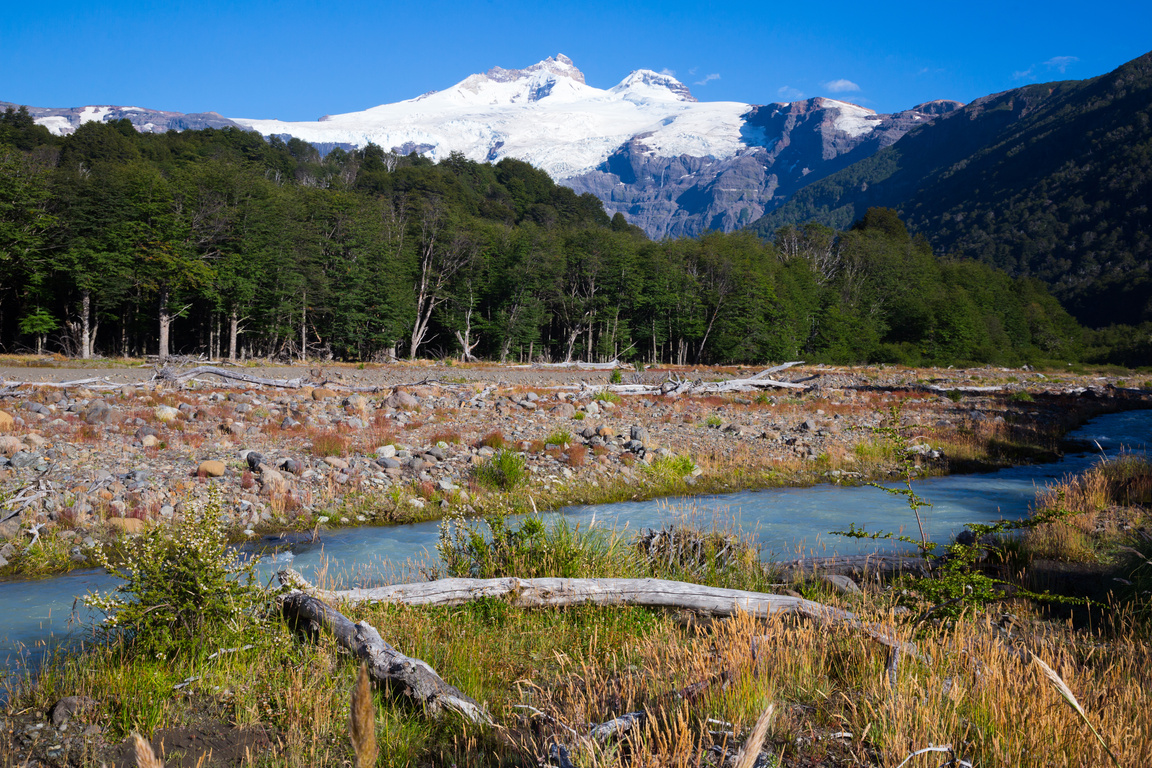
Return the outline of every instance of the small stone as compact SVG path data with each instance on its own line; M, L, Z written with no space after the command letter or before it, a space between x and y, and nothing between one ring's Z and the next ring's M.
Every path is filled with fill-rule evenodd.
M13 416L5 411L0 411L0 431L7 431L13 429L15 424Z
M389 444L377 448L375 452L378 458L391 458L396 456L397 450L394 445Z
M338 396L335 391L324 387L320 387L312 390L311 395L312 399L317 401L334 398Z
M66 723L75 715L91 709L97 703L88 697L78 696L69 696L59 700L49 709L49 719L55 727L59 728Z
M5 435L0 437L0 455L11 456L25 449L23 442L19 438L12 436Z
M596 401L591 401L584 406L585 413L591 416L597 416L600 412L600 408Z
M259 470L260 466L264 461L264 457L260 453L250 450L244 458L250 470L255 471Z
M821 576L821 580L830 585L837 592L844 594L860 593L861 590L854 580L847 576L836 574L825 574Z
M226 471L226 466L222 461L216 460L208 460L200 463L197 469L197 474L202 474L211 477L220 477L224 475Z
M419 400L412 395L402 390L396 390L387 398L383 402L384 407L399 408L415 408L419 406Z
M349 464L346 460L330 456L324 459L324 462L329 465L338 469L345 470L349 468Z
M148 448L157 446L160 442L157 436L151 434L147 434L141 439L141 443L143 447Z

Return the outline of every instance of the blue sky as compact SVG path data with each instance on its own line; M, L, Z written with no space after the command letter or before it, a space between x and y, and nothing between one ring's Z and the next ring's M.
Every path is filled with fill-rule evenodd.
M43 3L8 3L0 13L0 100L46 107L117 104L187 112L212 110L228 116L312 121L323 114L353 111L446 87L490 66L522 67L560 52L570 55L591 84L606 89L637 68L673 71L701 99L763 103L822 95L838 97L887 113L935 98L970 99L1033 82L1085 78L1103 73L1152 49L1152 2L1075 3L1059 2L814 2L796 0L786 3L615 2L569 3L432 0L423 3L200 0L196 2L55 0Z

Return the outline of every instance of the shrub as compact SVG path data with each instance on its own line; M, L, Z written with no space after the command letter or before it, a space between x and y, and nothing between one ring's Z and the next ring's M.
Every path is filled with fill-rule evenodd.
M547 527L539 516L533 515L524 519L518 527L511 527L501 515L483 520L487 533L477 523L463 519L447 520L441 525L437 550L447 575L457 577L490 578L513 576L524 578L550 577L587 578L643 575L643 564L638 551L630 547L616 532L601 528L574 529L562 518Z
M583 411L578 411L573 414L572 418L575 420L581 421L585 419L586 415Z
M620 369L616 367L611 373L609 380L611 384L618 384L622 383L623 379L622 373Z
M499 430L494 430L482 437L476 447L486 446L497 450L501 450L505 448L507 444L503 433Z
M219 496L213 489L208 501L197 507L190 505L182 521L171 529L154 528L137 537L125 552L123 563L113 565L103 548L97 548L93 557L108 572L124 581L110 594L87 593L82 602L105 613L102 629L108 633L124 633L139 648L157 653L192 646L240 633L261 606L261 592L255 584L257 559L242 562L236 549L228 549Z
M545 440L545 444L553 444L561 446L572 443L573 438L572 434L566 430L556 430L549 435Z
M311 453L316 457L337 456L346 455L349 445L350 439L333 430L317 433L313 438Z
M483 486L494 489L510 490L523 484L527 478L527 463L525 457L514 451L505 449L497 452L486 462L474 468L473 477Z
M567 450L568 464L575 467L584 466L587 456L587 447L581 444L572 444Z
M668 479L678 479L690 474L696 469L695 464L692 459L686 456L677 456L673 455L656 459L646 468L649 474Z
M714 414L710 414L705 418L704 423L707 427L716 428L720 427L722 423L722 419L718 416Z
M614 404L619 404L621 400L620 396L615 393L607 391L599 391L593 396L593 400L605 402L610 402Z

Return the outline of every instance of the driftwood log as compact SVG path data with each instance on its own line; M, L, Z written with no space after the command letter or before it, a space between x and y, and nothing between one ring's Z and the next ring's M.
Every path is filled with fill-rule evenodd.
M182 384L194 378L205 375L212 375L222 378L255 385L291 389L298 389L305 386L324 387L346 391L365 392L380 392L380 387L358 387L330 382L307 382L303 378L285 379L271 379L253 376L241 372L213 366L198 366L184 371L179 371L166 367L157 372L153 379L176 384Z
M486 579L453 578L372 588L331 591L311 589L300 574L290 570L281 572L282 583L305 588L308 593L322 599L352 603L397 603L409 605L448 606L458 605L482 598L506 598L514 607L527 608L562 607L585 604L605 606L626 605L685 610L707 616L730 617L743 613L758 618L787 614L803 616L827 626L844 628L859 632L899 654L906 653L924 661L914 644L902 641L866 623L850 612L798 597L720 588L662 579L578 579L546 578L524 579L513 577Z
M365 622L355 623L316 597L299 591L289 593L283 600L282 607L285 616L290 620L330 632L341 646L349 650L366 663L371 678L380 684L397 689L434 714L446 710L454 711L477 724L494 725L493 721L482 705L445 681L424 661L404 655L384 641L377 630Z

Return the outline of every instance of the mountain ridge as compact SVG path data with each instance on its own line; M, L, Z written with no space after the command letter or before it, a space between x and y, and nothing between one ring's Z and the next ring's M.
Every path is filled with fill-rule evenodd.
M848 226L871 207L892 207L913 229L926 235L939 252L980 260L1016 275L1041 278L1081 321L1095 325L1117 322L1137 323L1152 320L1152 244L1147 233L1152 227L1147 201L1152 200L1152 52L1096 78L1037 84L986 96L903 137L900 141L797 192L788 202L752 226L765 237L781 226L816 221L839 229Z
M610 215L619 212L655 239L744 226L780 204L791 191L844 166L841 156L887 146L915 124L935 119L949 101L928 102L925 110L882 115L850 102L820 97L792 103L701 102L675 76L646 69L635 70L609 89L594 88L569 57L559 54L518 70L496 67L469 76L446 89L352 113L325 115L316 121L296 122L202 114L183 118L197 127L238 127L272 137L304 139L322 149L363 147L371 143L398 154L419 153L439 161L458 151L471 160L492 163L509 156L545 170L556 182L601 198ZM70 132L87 120L128 118L140 131L182 129L179 115L135 108L83 107L70 110L33 110L34 118L57 134ZM802 113L811 117L791 121L770 119L776 113Z

